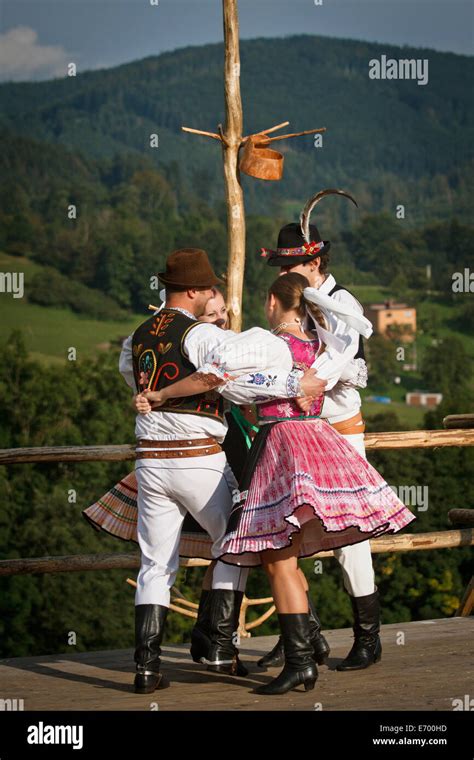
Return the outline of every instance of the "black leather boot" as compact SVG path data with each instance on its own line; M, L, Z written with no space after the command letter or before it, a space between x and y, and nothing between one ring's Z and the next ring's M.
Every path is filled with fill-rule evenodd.
M310 629L308 613L296 613L294 614L278 614L282 635L285 657L285 664L281 673L269 683L255 689L255 693L270 695L283 694L303 683L305 691L312 690L318 677L318 672L313 653L313 648L310 638Z
M343 671L364 669L381 660L382 647L379 636L380 626L380 611L378 590L372 594L362 597L350 597L354 616L354 643L348 655L337 667L337 671Z
M168 607L151 604L135 605L135 635L136 647L135 652L136 672L134 684L135 693L145 694L151 693L158 688L162 677L160 670L161 643L163 638L164 628L168 612Z
M326 663L330 652L330 648L329 644L321 631L322 627L313 602L308 592L309 617L310 633L311 642L313 647L314 657L317 664L322 665Z
M266 670L266 669L274 667L282 667L284 663L285 659L283 641L282 637L280 636L277 642L271 651L258 660L257 665L261 668Z
M197 663L203 662L208 658L211 641L209 634L209 590L202 590L201 593L196 623L191 634L191 644L190 651L193 661Z
M209 593L208 604L209 631L210 643L209 651L206 660L208 670L233 675L244 676L248 675L248 670L239 660L237 647L234 643L238 634L240 610L244 592L218 589L213 589Z
M326 639L321 632L321 623L319 619L314 605L310 597L309 593L307 593L309 609L309 613L310 635L313 646L315 660L317 664L322 665L326 663L330 652L330 648ZM283 642L281 635L274 648L257 662L258 666L264 669L283 666L285 660Z

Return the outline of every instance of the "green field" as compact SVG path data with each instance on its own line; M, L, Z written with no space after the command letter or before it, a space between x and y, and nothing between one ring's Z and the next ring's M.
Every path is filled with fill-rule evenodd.
M132 315L124 321L103 321L86 318L67 309L45 307L27 302L28 283L31 277L41 269L40 265L28 259L0 254L0 271L5 272L23 272L25 293L24 298L15 298L9 293L0 293L1 313L1 334L3 341L13 329L19 329L23 332L27 348L31 353L31 357L48 364L66 361L68 348L75 347L78 359L92 355L109 347L110 343L116 342L122 337L128 336L143 319L143 315Z
M393 401L389 404L365 401L363 398L362 407L363 414L366 418L382 413L393 412L397 415L404 429L412 429L422 427L425 414L427 410L423 407L417 407L407 406L404 402L398 401Z

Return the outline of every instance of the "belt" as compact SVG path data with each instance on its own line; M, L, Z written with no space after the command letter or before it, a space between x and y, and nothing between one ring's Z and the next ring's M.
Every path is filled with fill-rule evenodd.
M361 412L360 412L350 418L339 422L329 423L336 431L343 435L347 435L358 434L364 433L365 429L365 422L363 421Z
M220 453L223 448L211 437L207 438L180 440L155 441L146 439L140 439L137 443L137 447L157 448L166 450L146 451L137 451L136 456L137 459L146 458L156 458L160 459L183 458L210 455Z
M139 439L137 442L137 447L154 448L159 448L163 449L172 448L181 448L193 446L207 446L216 444L215 438L211 437L206 438L177 440L170 440L158 441L147 439Z
M223 450L219 444L210 447L182 449L178 450L152 451L145 451L137 452L136 457L137 459L146 458L169 459L174 458L185 458L190 457L203 456L220 453Z

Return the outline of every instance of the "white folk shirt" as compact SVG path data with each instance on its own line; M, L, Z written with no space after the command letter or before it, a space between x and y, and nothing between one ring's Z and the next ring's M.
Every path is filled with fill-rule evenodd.
M354 359L359 347L359 341L360 335L358 331L350 327L334 313L325 311L329 330L334 335L343 340L345 347L341 352L323 352L312 365L317 371L317 376L328 380L321 416L331 422L336 422L348 419L359 412L361 404L361 399L357 387L365 387L367 383L367 369L364 359ZM354 296L342 289L337 291L330 297L338 302L343 303L363 314L363 308ZM327 296L337 283L333 275L329 275L317 290ZM316 331L319 325L315 325Z
M216 388L223 396L237 404L246 404L263 402L271 398L293 397L298 395L298 379L303 374L301 370L289 372L293 364L292 354L286 341L259 326L241 333L224 332L222 341L208 353L205 364L199 366L198 371L206 374L213 373L226 383ZM341 373L346 371L339 358L340 349L336 350L333 346L327 346L324 353L324 377L331 388L341 381ZM349 370L354 375L354 369Z
M264 329L256 328L239 334L223 330L210 323L200 323L189 331L183 342L183 350L193 365L197 368L206 364L215 347L235 336L239 341L238 352L242 374L235 382L226 382L224 397L237 403L251 403L260 397L260 400L301 395L298 379L302 373L293 371L290 352L283 341ZM222 442L227 432L227 423L204 415L184 414L156 410L145 414L138 413L136 417L135 434L137 438L156 440L179 440L191 437L196 438L214 437L217 441ZM119 369L128 385L137 393L133 371L132 342L133 334L124 341L119 361ZM160 459L137 460L137 466L161 466ZM193 315L183 309L176 309L193 319ZM254 372L245 374L245 365ZM265 362L273 369L267 373ZM254 368L253 363L257 358L258 367Z
M294 397L301 394L299 380L303 373L292 368L292 356L286 342L263 328L255 327L241 333L221 329L210 323L199 323L187 335L183 343L183 349L192 364L201 372L212 372L227 382L216 389L227 399L237 404L259 403L272 398ZM318 376L327 379L329 390L325 398L322 417L333 419L346 419L356 413L360 405L360 396L351 383L357 382L359 372L353 358L358 349L358 333L331 314L326 314L331 332L337 330L347 343L342 360L340 351L328 347L315 363ZM228 429L226 423L207 416L157 411L144 414L137 414L135 432L137 438L167 440L177 440L189 437L202 438L212 436L221 443ZM132 334L124 342L119 361L119 369L128 385L137 393L133 372ZM324 283L328 291L335 285L334 277L330 276ZM147 466L160 466L159 460L147 459ZM193 315L183 309L176 309L193 319ZM343 293L356 303L355 299L345 291L337 291Z

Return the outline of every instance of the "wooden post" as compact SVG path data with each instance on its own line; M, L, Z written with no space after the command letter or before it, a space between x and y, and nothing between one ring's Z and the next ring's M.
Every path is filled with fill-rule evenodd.
M227 300L230 330L240 331L242 323L242 303L245 262L245 216L243 192L240 182L238 159L239 149L251 136L242 136L243 126L243 117L240 87L240 71L239 28L237 0L222 0L225 56L224 65L225 126L218 125L218 133L192 127L182 126L182 131L222 141L223 161L227 218L228 246L227 281ZM324 127L268 138L268 142L326 131ZM266 135L290 124L286 121L259 131L258 135ZM278 179L261 175L260 179Z
M455 614L456 618L457 616L464 617L470 616L474 607L474 575L470 580L470 581L464 593L458 609Z
M443 423L444 427L448 429L463 428L474 428L474 414L471 413L467 414L463 414L449 415L443 418Z
M226 117L222 143L227 214L228 234L227 298L229 310L229 328L240 332L242 320L242 299L245 262L245 219L243 193L240 182L238 166L238 153L242 138L243 123L240 82L239 26L238 21L237 0L222 0L223 10L225 56L224 74L225 110Z

